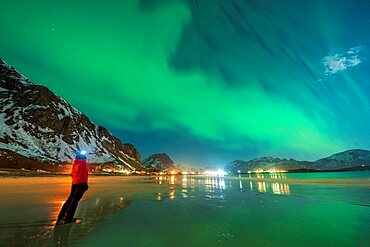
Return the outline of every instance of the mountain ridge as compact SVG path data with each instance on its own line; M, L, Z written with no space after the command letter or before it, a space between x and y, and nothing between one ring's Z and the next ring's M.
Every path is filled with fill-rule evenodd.
M244 172L260 170L285 170L289 171L300 170L315 170L319 171L338 170L347 170L353 168L353 169L362 167L370 169L370 151L362 149L352 149L344 151L314 161L301 161L290 158L288 159L284 158L284 159L279 158L267 157L256 158L248 161L236 160L231 162L225 166L225 170L235 173L240 172L244 173Z
M141 162L149 171L168 171L175 168L175 162L165 153L157 153L149 156Z
M88 117L60 97L55 94L46 87L34 84L12 67L8 65L0 59L0 106L2 110L0 113L0 149L12 151L22 156L34 160L38 160L42 163L67 163L72 161L75 155L78 150L85 149L89 152L88 161L95 164L112 163L118 166L133 170L140 170L144 167L140 163L140 154L136 148L131 144L122 143L119 139L114 136L104 127L97 125L90 121ZM9 165L13 163L8 160Z

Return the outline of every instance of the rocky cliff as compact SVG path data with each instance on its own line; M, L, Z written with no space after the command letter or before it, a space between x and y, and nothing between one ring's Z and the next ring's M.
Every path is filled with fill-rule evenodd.
M148 170L155 171L167 171L172 169L175 168L175 164L171 158L166 154L164 153L160 153L162 154L153 154L148 157L144 160L142 161L143 165L147 167Z
M84 149L89 153L88 157L88 161L95 164L112 163L125 167L131 170L138 169L142 169L140 162L140 154L132 144L124 144L106 129L91 122L89 118L44 86L36 85L26 78L13 68L0 60L0 149L12 151L24 157L45 162L54 164L71 162L75 156L76 151ZM3 157L3 164L8 160Z

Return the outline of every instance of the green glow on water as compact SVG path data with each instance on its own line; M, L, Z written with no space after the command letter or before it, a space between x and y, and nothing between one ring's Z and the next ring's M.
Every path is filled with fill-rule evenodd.
M359 246L370 241L367 230L369 226L370 212L369 187L359 187L288 184L283 182L277 183L241 181L210 177L204 179L198 178L162 177L161 184L170 188L167 193L162 193L162 197L157 201L149 199L135 201L121 213L110 217L92 232L82 243L94 246L99 246L107 241L114 246L126 243L132 246L280 246Z
M63 244L73 244L79 246L152 246L322 246L367 246L370 242L368 231L370 222L370 184L357 183L363 179L369 179L369 173L365 171L362 179L349 179L354 184L348 184L346 180L340 184L307 183L307 179L297 179L295 183L290 183L288 178L281 178L276 181L261 180L257 181L234 177L187 176L129 177L91 177L89 189L80 204L76 217L82 221L78 224L55 227L51 225L50 217L55 217L70 186L65 178L29 178L19 179L15 182L13 178L1 178L0 198L7 196L8 200L0 204L0 210L5 213L0 215L0 245L14 245L49 246L57 239ZM23 191L16 189L19 184L28 184ZM48 189L48 184L53 184L55 191ZM342 173L352 177L351 173ZM322 181L334 180L330 178Z

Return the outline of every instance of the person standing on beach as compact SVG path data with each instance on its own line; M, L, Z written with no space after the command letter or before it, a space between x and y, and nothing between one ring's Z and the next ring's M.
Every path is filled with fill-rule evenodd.
M59 213L57 220L57 224L65 224L75 222L76 220L74 216L76 210L79 202L83 195L88 189L88 167L86 159L86 151L82 151L77 153L76 157L72 165L72 169L71 173L72 179L72 186L70 194L68 198L62 207Z

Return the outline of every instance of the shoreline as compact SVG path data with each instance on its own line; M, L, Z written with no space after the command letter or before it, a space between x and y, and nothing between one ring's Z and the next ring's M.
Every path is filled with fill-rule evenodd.
M370 178L272 178L250 177L225 176L221 177L214 176L200 175L128 175L113 173L90 173L89 176L92 177L107 177L127 179L143 179L167 176L181 176L194 177L206 179L214 179L235 180L255 182L276 183L306 184L314 184L318 185L322 184L329 185L346 185L357 186L370 187ZM0 183L2 179L33 178L45 178L66 177L70 177L70 174L60 173L43 172L31 171L6 171L0 170Z
M348 185L365 186L370 187L370 179L356 178L345 178L347 179L339 178L334 178L314 179L310 179L300 178L302 179L290 178L279 179L273 178L261 178L233 177L228 177L234 180L240 180L258 182L279 183L305 184L315 184L336 185Z

